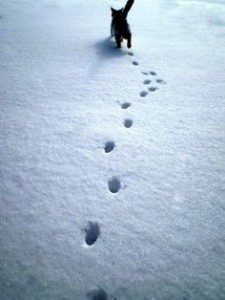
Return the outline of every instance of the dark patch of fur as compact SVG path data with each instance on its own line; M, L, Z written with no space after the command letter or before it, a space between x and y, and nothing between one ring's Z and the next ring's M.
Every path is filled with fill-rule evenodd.
M130 27L126 19L129 11L134 2L134 0L128 0L128 1L125 7L119 10L115 10L114 8L111 8L112 14L111 30L111 34L112 38L114 36L116 41L117 47L121 49L121 43L125 38L127 41L127 47L131 49L131 42L132 36L131 32Z

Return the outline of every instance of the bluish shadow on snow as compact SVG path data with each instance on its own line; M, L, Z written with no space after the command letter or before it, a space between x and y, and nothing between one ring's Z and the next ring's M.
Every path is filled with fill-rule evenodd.
M98 55L102 58L108 59L116 57L120 57L126 55L126 53L122 48L120 49L117 48L114 39L110 37L106 38L106 39L98 41L94 46L96 49Z
M87 244L88 245L90 246L96 242L100 234L100 230L99 226L97 222L89 222L87 228L86 226L85 231L86 235L85 240Z
M113 193L117 193L120 189L121 187L121 183L119 179L115 177L114 177L108 181L108 185L109 191Z
M87 295L88 299L93 300L107 300L108 298L107 293L102 289L98 289L91 291L87 293Z

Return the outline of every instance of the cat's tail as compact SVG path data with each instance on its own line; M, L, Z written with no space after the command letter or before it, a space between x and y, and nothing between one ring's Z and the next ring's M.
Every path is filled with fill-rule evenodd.
M130 10L134 2L134 0L128 0L124 9L123 10L123 16L126 18L128 14L128 13Z

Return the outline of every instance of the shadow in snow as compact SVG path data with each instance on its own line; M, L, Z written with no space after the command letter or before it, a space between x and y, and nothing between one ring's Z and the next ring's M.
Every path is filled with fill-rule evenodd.
M94 45L96 49L97 53L101 58L105 58L106 59L120 57L126 55L126 54L122 49L118 49L116 46L114 39L110 37L107 38L99 41Z
M128 128L132 127L133 121L132 119L125 119L124 121L124 125L127 129Z
M130 107L131 105L131 103L127 102L123 103L122 102L121 107L122 109L126 109Z
M100 289L93 290L87 293L87 295L88 299L93 300L106 300L108 299L108 295L107 294L104 290L100 288Z
M106 142L105 146L104 150L105 148L105 153L109 153L114 149L115 145L116 144L112 141L107 141L109 142Z
M115 177L114 177L108 181L108 187L110 192L112 193L116 193L120 190L121 186L121 184L120 180Z
M86 244L90 246L96 242L100 234L100 228L97 222L92 222L90 221L86 227L85 230L86 236L85 238Z

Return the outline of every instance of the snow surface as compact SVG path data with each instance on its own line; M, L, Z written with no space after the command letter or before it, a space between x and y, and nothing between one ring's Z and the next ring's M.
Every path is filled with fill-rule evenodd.
M152 299L225 299L225 70L225 1L169 0L136 0L128 17L133 33L133 47L129 51L124 44L121 50L115 49L115 41L109 38L110 5L120 9L126 1L60 0L0 0L0 237L0 300L117 299L123 300Z

